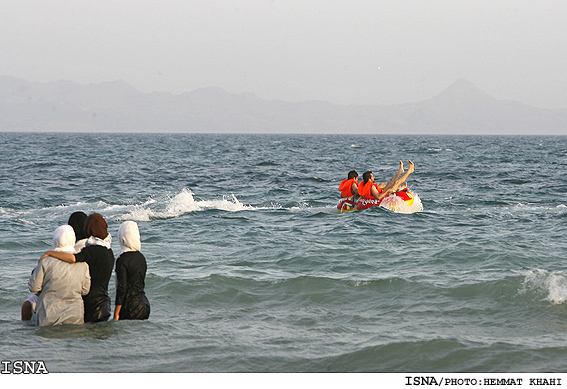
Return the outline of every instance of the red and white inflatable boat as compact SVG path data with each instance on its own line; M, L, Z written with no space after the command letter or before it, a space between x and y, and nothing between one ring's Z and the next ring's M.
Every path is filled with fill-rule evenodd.
M412 213L422 211L423 209L421 202L418 196L412 193L406 188L389 195L380 200L357 197L341 198L337 205L337 209L342 213L350 211L367 209L376 206L380 206L394 212L403 213Z

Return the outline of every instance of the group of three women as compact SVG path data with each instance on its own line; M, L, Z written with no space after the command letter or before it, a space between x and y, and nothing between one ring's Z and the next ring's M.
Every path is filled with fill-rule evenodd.
M114 265L114 255L111 248L111 235L107 232L108 226L101 214L94 213L88 216L82 212L77 212L71 215L68 224L57 228L54 234L54 249L46 252L41 258L37 266L33 271L28 284L31 292L36 296L28 299L22 308L22 319L28 319L28 311L33 310L32 320L41 326L59 324L81 324L85 322L97 322L109 320L111 313L111 302L108 292L108 286ZM114 319L148 319L150 312L150 306L144 291L147 266L145 258L141 253L141 240L137 224L131 220L120 224L118 237L121 248L116 261L116 293Z

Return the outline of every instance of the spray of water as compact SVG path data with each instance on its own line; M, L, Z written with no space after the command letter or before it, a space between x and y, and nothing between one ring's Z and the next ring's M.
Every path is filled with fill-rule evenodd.
M567 274L562 271L549 271L542 269L530 271L526 274L521 291L521 293L533 292L542 293L545 295L544 299L554 304L561 304L567 302Z

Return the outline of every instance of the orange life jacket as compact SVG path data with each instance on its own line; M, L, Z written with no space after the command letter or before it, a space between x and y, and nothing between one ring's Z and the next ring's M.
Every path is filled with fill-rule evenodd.
M356 194L357 193L352 193L352 184L356 184L358 187L358 182L354 178L352 179L346 179L341 182L339 186L339 190L341 191L341 197L343 198L347 198L352 196Z
M370 199L373 198L372 192L371 191L371 187L373 186L377 188L378 193L382 193L383 191L378 185L370 181L366 182L365 183L364 181L359 184L358 189L359 194L361 197Z

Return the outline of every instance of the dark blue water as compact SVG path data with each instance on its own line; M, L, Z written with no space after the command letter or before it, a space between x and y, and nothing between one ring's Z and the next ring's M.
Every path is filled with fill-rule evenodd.
M20 134L0 133L0 356L2 360L43 359L51 372L563 372L567 370L567 180L567 137L378 136L98 134ZM41 254L51 247L53 231L76 210L101 213L107 220L116 253L118 224L127 219L138 222L142 237L142 251L148 260L147 293L153 309L149 321L117 322L46 328L37 328L19 320L21 302L28 296L27 278ZM397 169L399 160L414 160L417 169L407 182L424 207L419 213L396 213L380 208L342 214L337 213L338 185L350 169L372 170L379 181L387 181ZM109 291L114 299L113 280Z

